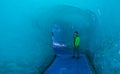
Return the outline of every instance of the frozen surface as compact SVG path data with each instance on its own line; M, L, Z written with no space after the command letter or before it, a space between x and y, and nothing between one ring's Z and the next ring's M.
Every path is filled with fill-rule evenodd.
M40 74L44 69L51 61L53 59L54 53L52 49L52 43L50 25L46 26L44 25L49 23L46 23L47 17L44 12L47 12L44 10L40 8L42 7L38 4L38 0L0 0L0 74ZM47 29L47 33L46 31ZM46 60L47 58L47 62ZM42 16L44 17L41 17ZM46 38L47 37L49 38Z

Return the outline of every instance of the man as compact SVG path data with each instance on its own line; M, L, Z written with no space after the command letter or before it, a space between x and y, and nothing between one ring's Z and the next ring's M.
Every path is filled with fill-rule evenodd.
M79 34L76 30L74 33L74 49L73 53L73 57L74 59L76 54L78 56L75 58L79 59L79 52L80 40Z

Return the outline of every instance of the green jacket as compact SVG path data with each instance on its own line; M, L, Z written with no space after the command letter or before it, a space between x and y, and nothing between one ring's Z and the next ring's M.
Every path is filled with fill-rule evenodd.
M80 45L80 37L78 36L77 35L74 39L74 46L77 47Z

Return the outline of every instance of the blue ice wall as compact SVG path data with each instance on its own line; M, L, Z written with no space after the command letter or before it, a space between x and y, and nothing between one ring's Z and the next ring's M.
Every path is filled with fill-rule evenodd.
M119 39L120 37L119 28L120 20L119 22L120 16L120 4L119 6L120 1L116 0L79 0L81 1L75 0L58 0L60 1L54 0L16 0L1 0L0 3L0 73L3 74L27 74L25 73L32 74L38 74L43 71L44 67L52 60L54 53L52 49L52 43L51 36L52 26L55 22L56 23L60 24L62 28L67 30L68 35L62 39L67 38L68 38L65 42L68 46L72 46L72 41L71 32L72 34L75 29L80 30L82 39L81 46L81 50L89 55L96 70L97 74L107 74L105 73L114 74L119 74L120 72L119 55L120 57L119 43L120 43ZM57 11L58 9L65 13L65 18L61 13ZM94 16L92 19L92 15L95 15L95 21L91 23L90 20L94 20ZM69 13L71 14L67 15L66 14L71 10L75 11ZM71 39L70 43L66 42ZM91 36L85 35L89 33L89 34ZM81 23L82 21L82 25L78 24L79 23ZM71 9L67 11L66 10L66 9ZM76 13L77 11L81 13ZM82 16L82 18L77 16ZM86 23L88 22L88 20L90 24ZM91 24L93 26L90 28ZM87 40L89 42L86 44ZM73 19L73 18L77 18L78 19ZM65 8L64 10L64 6L65 4ZM71 37L69 39L68 36ZM73 25L72 30L71 28ZM62 22L59 21L61 20ZM70 29L71 31L69 32ZM85 33L83 32L86 31ZM88 32L91 31L90 33ZM45 60L48 59L47 61Z
M40 74L44 69L51 61L53 59L54 53L52 47L52 41L51 28L47 22L47 17L48 13L46 13L46 7L42 6L42 4L40 4L40 1L34 0L0 0L0 74Z

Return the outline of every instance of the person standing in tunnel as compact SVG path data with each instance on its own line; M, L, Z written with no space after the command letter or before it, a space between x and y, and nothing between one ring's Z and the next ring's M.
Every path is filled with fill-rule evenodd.
M74 33L74 47L73 54L73 58L75 58L79 59L79 51L80 41L80 37L78 32L76 30ZM75 56L76 55L78 56Z

